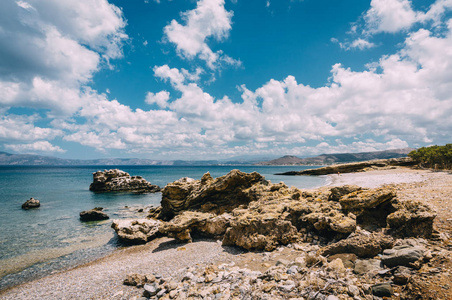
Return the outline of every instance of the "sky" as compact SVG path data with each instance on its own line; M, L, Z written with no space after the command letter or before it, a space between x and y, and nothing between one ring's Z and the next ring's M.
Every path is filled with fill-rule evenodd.
M241 156L278 156L287 155L308 156L326 153L363 152L451 143L452 125L452 0L277 0L89 0L71 1L49 0L1 0L0 5L0 150L12 153L29 153L79 159L118 157L133 157L153 159L217 159Z

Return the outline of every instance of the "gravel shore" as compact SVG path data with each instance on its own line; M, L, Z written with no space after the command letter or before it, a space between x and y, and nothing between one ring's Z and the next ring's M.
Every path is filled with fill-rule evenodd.
M256 259L251 253L244 254L240 249L228 247L222 247L220 242L211 240L200 240L187 244L180 244L169 238L160 238L145 245L123 248L108 256L86 265L54 274L41 279L19 285L0 292L0 299L136 299L142 296L142 290L122 284L127 274L133 273L146 274L158 274L164 277L180 278L187 268L211 263L217 264L234 262L238 265L250 263ZM376 187L385 184L396 184L400 200L410 199L422 201L430 205L438 212L437 227L447 235L451 236L452 218L451 210L452 204L452 174L445 172L434 172L401 168L386 170L378 170L366 172L335 175L330 175L332 181L331 185L355 184L365 187Z

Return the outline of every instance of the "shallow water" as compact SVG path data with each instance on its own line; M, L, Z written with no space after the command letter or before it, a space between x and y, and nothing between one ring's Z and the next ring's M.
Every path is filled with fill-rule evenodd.
M0 289L25 281L46 275L59 269L72 267L108 254L119 246L110 226L112 220L82 223L79 219L79 212L101 206L111 219L125 218L139 215L137 209L151 205L159 205L162 193L149 194L111 193L102 194L89 192L88 188L92 180L92 173L98 170L115 168L114 166L64 167L0 167L0 207ZM230 166L185 167L165 166L119 166L118 168L131 174L142 176L152 183L162 187L182 177L191 177L199 180L208 170L214 178L224 175L234 168L247 172L257 171L273 182L284 181L287 185L302 188L312 188L326 184L327 177L277 176L272 174L285 171L306 169L306 167ZM23 211L20 205L31 197L41 200L41 208ZM142 212L143 217L147 214Z

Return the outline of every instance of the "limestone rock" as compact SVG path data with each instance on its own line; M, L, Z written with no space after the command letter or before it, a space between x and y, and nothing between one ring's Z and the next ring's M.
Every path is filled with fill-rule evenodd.
M143 244L155 238L159 231L160 221L147 219L125 219L123 220L114 220L111 227L115 230L117 234L119 239L124 242L130 244Z
M343 185L345 186L340 186L331 188L330 193L329 200L335 201L339 201L341 197L357 191L362 190L362 188L356 185Z
M22 209L26 210L35 208L39 208L40 206L40 201L36 199L32 198L26 201L26 202L22 204Z
M389 267L404 266L409 266L413 263L423 258L425 250L422 246L412 246L404 245L402 246L396 246L392 249L387 249L383 251L382 263Z
M160 233L176 239L183 242L192 242L192 234L212 238L222 238L228 227L229 227L232 216L229 214L225 213L218 216L210 213L197 212L189 211L185 211L178 215L168 222L162 222L162 226L160 228Z
M230 225L225 234L223 240L223 245L235 245L249 250L253 249L270 251L275 249L280 244L288 244L296 241L299 237L299 235L296 227L294 227L290 221L283 220L277 216L269 214L266 214L258 216L244 212L232 219ZM234 213L238 213L236 210Z
M101 210L103 210L103 208L101 207L97 207L91 210L85 211L80 212L80 220L83 221L96 221L109 219L109 216Z
M258 184L268 185L269 184L264 177L256 172L250 173L244 173L238 170L232 170L227 175L213 179L208 172L203 176L201 180L195 180L188 178L184 178L169 184L162 190L162 200L161 202L162 210L160 218L167 221L182 211L187 210L196 209L205 212L213 212L217 214L230 211L239 205L246 204L257 199L250 189L253 185Z
M378 206L395 198L396 194L394 190L386 187L375 189L365 189L356 191L346 195L339 200L343 210L352 212L357 215L361 215L364 211L375 208Z
M140 193L151 193L160 191L160 187L152 184L140 176L130 176L129 173L116 169L99 171L93 173L93 181L90 186L89 189L94 192L124 192L126 191Z
M366 258L373 257L380 253L385 249L391 248L394 243L393 237L388 236L381 233L369 233L367 234L357 234L349 238L341 240L335 243L329 245L321 249L321 254L325 256L326 255L332 255L340 253L353 253L362 258Z
M433 222L437 214L427 206L419 202L411 201L405 201L395 204L397 210L387 216L387 223L392 234L407 237L431 237L433 232Z

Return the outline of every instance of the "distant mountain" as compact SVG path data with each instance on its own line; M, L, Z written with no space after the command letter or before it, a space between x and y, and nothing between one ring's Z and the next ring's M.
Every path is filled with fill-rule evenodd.
M318 156L306 158L300 158L295 156L291 156L287 155L277 159L257 163L256 165L327 165L331 164L344 163L365 161L377 159L384 159L404 157L410 152L415 149L409 148L404 148L402 149L394 149L382 151L369 152L353 153L324 154Z
M133 165L151 165L155 166L162 165L169 166L173 165L178 166L195 166L218 165L248 165L252 163L246 161L230 160L202 160L196 161L174 160L156 160L132 158L118 158L98 159L88 160L66 159L62 159L54 157L28 154L13 154L4 152L0 152L0 165L16 165L39 166L81 166L85 165L90 166L110 166Z

